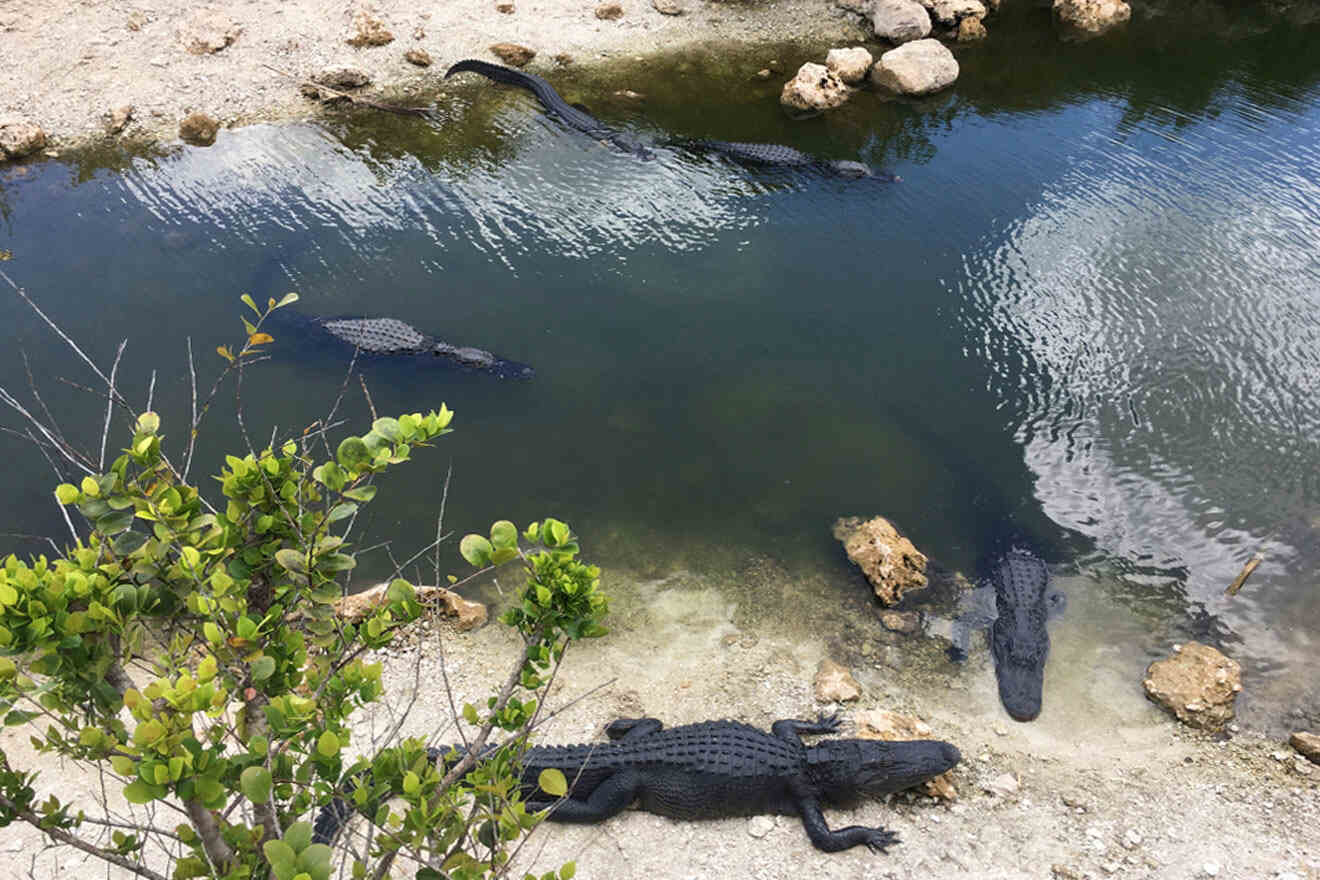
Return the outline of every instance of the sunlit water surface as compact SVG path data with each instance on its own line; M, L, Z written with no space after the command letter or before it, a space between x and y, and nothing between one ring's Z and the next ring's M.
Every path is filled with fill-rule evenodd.
M662 147L650 163L606 149L544 120L531 97L478 81L439 99L439 122L366 115L325 123L227 130L217 145L101 167L95 155L8 170L0 190L0 245L15 255L2 267L102 364L128 339L118 376L134 401L152 395L171 442L182 445L189 403L185 338L191 336L204 394L219 370L214 348L238 339L241 292L263 299L296 289L305 314L394 316L458 345L477 345L538 369L526 384L448 370L426 361L377 359L360 365L378 413L451 406L458 430L387 481L361 542L391 541L395 560L432 540L446 473L452 464L444 527L458 533L553 514L572 522L595 560L646 574L683 566L731 573L753 556L799 571L833 571L840 595L865 589L829 534L837 515L885 513L941 562L966 569L1007 529L1033 540L1068 579L1114 617L1084 622L1094 641L1122 640L1138 665L1188 636L1216 642L1247 664L1247 720L1274 726L1320 720L1314 675L1320 511L1320 33L1294 30L1229 42L1142 30L1083 47L1059 45L1039 15L1001 22L989 44L961 51L962 77L952 92L920 103L887 102L866 91L829 116L792 123L777 108L775 83L748 82L741 64L698 55L615 75L648 97L638 105L563 77L564 93L647 140L695 137L782 142L829 157L860 158L903 176L901 184L760 172ZM276 322L272 358L251 371L241 393L248 421L263 437L300 431L329 410L344 383L345 352L305 340L298 320ZM0 352L0 384L28 400L27 368L64 427L96 446L102 414L82 385L91 379L11 291L0 303L12 343ZM49 493L56 477L26 441L5 435L8 544L32 552L65 529ZM230 390L211 413L202 462L238 445ZM1241 596L1223 599L1223 588L1256 550L1267 557ZM369 406L355 380L338 412L364 428ZM390 571L387 552L364 557L359 582Z

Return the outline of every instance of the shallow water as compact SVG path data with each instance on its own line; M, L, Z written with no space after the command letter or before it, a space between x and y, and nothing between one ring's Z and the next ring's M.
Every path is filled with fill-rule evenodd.
M1293 30L1231 41L1142 28L1085 47L1059 45L1041 15L1022 12L997 24L990 43L960 51L963 76L953 91L924 102L888 102L866 91L827 117L792 123L777 108L777 83L747 80L768 52L741 59L693 53L647 65L556 79L568 99L651 141L688 137L781 142L831 158L859 158L903 176L898 184L755 171L661 146L650 163L592 144L544 119L531 97L473 78L439 100L440 123L364 114L317 124L226 131L218 146L111 164L92 154L3 172L0 247L15 254L3 267L103 364L126 337L122 385L142 402L155 368L154 404L178 443L189 405L184 336L192 336L204 389L219 369L212 351L239 338L240 292L263 299L296 289L308 314L396 316L454 344L479 346L538 368L531 383L506 382L411 360L369 360L362 371L380 414L450 405L459 430L387 483L362 542L389 537L400 560L431 539L447 466L454 466L444 526L463 534L504 516L522 522L551 513L573 523L595 560L657 574L684 566L736 575L745 559L767 557L790 571L829 572L840 597L865 588L828 533L836 515L885 513L941 562L966 569L1006 527L1031 538L1088 598L1071 604L1066 633L1141 659L1190 636L1219 643L1247 665L1246 720L1277 727L1294 711L1320 723L1320 696L1307 683L1320 614L1314 584L1320 565L1320 379L1320 32ZM346 357L278 322L272 360L254 370L242 393L249 424L295 432L327 412L342 384ZM25 392L24 350L47 403L68 430L99 438L101 415L86 393L56 380L91 381L15 296L2 295L0 315L18 342L0 353L0 385ZM25 441L5 436L10 504L0 532L60 536L64 526L48 495L55 477ZM237 444L228 396L213 413L210 455ZM1238 598L1222 599L1222 589L1258 548L1268 557ZM341 412L365 425L368 407L354 384ZM368 581L391 567L379 550L358 571ZM641 104L611 96L621 86L646 93ZM786 69L810 57L778 48Z

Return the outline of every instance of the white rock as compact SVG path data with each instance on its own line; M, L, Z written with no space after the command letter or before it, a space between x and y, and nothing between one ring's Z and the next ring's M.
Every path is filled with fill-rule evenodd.
M915 0L873 0L866 10L866 14L877 37L896 43L902 43L927 37L930 33L932 25L930 16L925 7Z
M865 48L860 47L831 49L827 54L826 67L837 75L844 83L851 84L857 83L864 79L873 62L873 57Z
M1203 872L1208 876L1213 877L1217 876L1219 874L1220 868L1219 864L1214 862L1207 862L1202 867Z
M1053 19L1067 39L1087 39L1098 36L1115 27L1128 21L1131 16L1131 8L1125 0L1054 0L1052 7Z
M754 838L761 839L765 837L774 827L774 822L771 817L763 815L759 815L750 818L747 823L747 833Z
M954 27L962 18L973 17L983 18L987 13L986 6L979 0L922 0L923 6L929 11L931 18L946 27Z
M986 792L993 795L1004 797L1017 793L1020 787L1018 779L1011 773L1005 772L986 783L983 787Z
M875 85L895 93L916 96L927 95L948 87L956 81L959 73L959 66L951 51L936 39L922 39L907 43L883 54L872 70L871 79Z
M797 111L821 111L839 106L847 100L852 92L838 76L823 65L812 63L804 63L794 78L785 84L781 93L781 104Z

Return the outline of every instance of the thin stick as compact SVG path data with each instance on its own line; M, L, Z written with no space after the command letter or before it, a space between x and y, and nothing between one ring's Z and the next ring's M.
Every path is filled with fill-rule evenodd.
M151 375L145 410L151 412L154 399L154 392L157 376L157 370L153 368Z
M1225 595L1234 596L1238 593L1250 576L1264 559L1264 555L1257 551L1245 565L1241 572L1225 591Z
M114 405L115 393L115 382L120 361L128 340L124 338L119 345L112 366L108 382L107 407L103 428L98 465L98 471L104 471L105 463L105 453Z
M368 390L364 378L360 372L358 376L363 392L365 398L372 416L373 424L378 418L374 404Z
M187 344L191 397L191 422L188 445L183 468L182 479L186 483L192 461L198 429L197 398L197 381L191 336L186 339Z

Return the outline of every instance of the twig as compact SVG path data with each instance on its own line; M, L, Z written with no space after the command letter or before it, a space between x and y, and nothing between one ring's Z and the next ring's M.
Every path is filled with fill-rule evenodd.
M378 418L374 404L368 390L363 376L359 373L358 377L368 406L374 423Z
M58 827L43 827L41 818L29 810L20 808L6 797L0 794L0 805L17 817L39 829L50 838L73 847L150 880L168 880L165 876L116 853L102 849Z
M1225 591L1225 595L1232 596L1236 596L1249 577L1264 559L1263 553L1256 552L1246 564L1235 580L1229 585Z
M59 499L54 499L64 519L72 537L75 545L79 543L80 538L64 504L60 503ZM42 444L38 443L29 430L27 435L49 463L55 473L57 480L62 478L61 473L53 460Z
M191 397L191 422L188 443L182 476L184 482L186 483L192 461L199 424L197 408L197 383L194 357L191 336L186 339L187 344Z
M157 370L153 368L151 374L145 410L151 412L154 399L154 392L157 376Z
M361 104L376 109L392 113L423 118L430 118L433 112L428 108L419 108L385 104L350 94L307 78L299 77L268 64L262 64L262 66L298 83L311 85L318 89L322 89L355 104Z
M128 340L124 338L118 346L108 380L107 407L103 428L97 471L103 472L105 467L105 453L116 394L115 389L115 383L118 367Z

